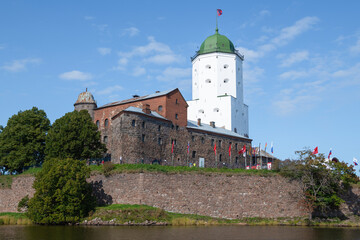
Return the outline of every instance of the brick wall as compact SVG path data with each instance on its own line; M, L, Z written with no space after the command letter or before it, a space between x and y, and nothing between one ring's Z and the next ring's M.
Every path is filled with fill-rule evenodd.
M88 181L92 183L99 202L110 204L144 204L162 208L168 211L206 215L216 217L232 218L251 217L264 217L268 218L283 217L293 217L306 215L299 205L300 196L299 189L295 182L290 182L286 179L279 176L267 177L220 174L199 174L189 173L181 174L130 173L113 175L107 178L102 175L92 176ZM18 202L26 195L33 196L34 191L31 187L34 180L34 177L18 177L13 180L12 189L0 189L0 212L16 212ZM346 194L345 202L340 209L340 213L344 215L359 215L360 205L360 188L354 188Z

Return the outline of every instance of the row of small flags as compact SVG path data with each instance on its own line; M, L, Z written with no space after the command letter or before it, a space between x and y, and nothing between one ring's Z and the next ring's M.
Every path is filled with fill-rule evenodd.
M314 155L318 154L318 146L316 146L313 151L312 154ZM354 156L353 158L353 162L356 167L358 165L358 161ZM332 150L331 147L328 155L328 158L329 160L332 154Z

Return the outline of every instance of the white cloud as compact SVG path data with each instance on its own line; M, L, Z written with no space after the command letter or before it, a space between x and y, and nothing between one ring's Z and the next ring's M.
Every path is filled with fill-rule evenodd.
M112 52L111 48L108 48L102 47L97 49L100 54L104 56L105 55L111 54L111 50Z
M163 71L161 75L157 76L157 79L160 81L166 82L173 81L181 79L183 80L186 78L190 78L191 80L191 68L180 68L168 67Z
M17 72L21 71L26 70L27 66L27 65L32 64L37 64L41 62L41 59L37 58L26 58L28 59L14 60L13 62L3 65L1 68L7 71L13 72Z
M309 56L309 55L308 51L304 50L305 51L300 51L292 53L286 58L283 59L281 65L279 66L284 67L288 67L294 64L294 63L298 63L303 61L308 60Z
M181 57L177 56L173 54L160 54L148 58L143 61L156 64L168 64L176 62L180 62L181 61Z
M133 71L132 75L136 77L139 76L146 74L146 69L142 67L135 67L133 70Z
M96 92L100 95L109 95L114 93L115 92L120 91L124 89L123 87L119 85L114 85L116 86L112 86L104 89L98 92Z
M84 19L88 21L91 20L95 19L95 17L91 16L84 16Z
M122 35L127 35L131 37L138 35L140 31L135 27L132 27L124 29Z
M93 27L97 28L100 32L104 32L106 29L107 31L108 25L106 24L92 24Z
M304 71L297 71L291 70L293 71L288 71L283 73L279 76L281 79L285 79L288 80L286 79L294 80L299 78L303 78L308 76L308 73Z
M122 59L121 57L118 61L117 66L113 67L113 70L118 70L123 71L127 68L125 68L128 63L128 59L124 57Z
M135 47L132 51L128 52L120 52L119 55L123 57L124 57L145 56L150 54L153 53L172 54L174 54L173 53L169 46L165 44L158 42L153 38L155 37L148 37L149 43L147 44L148 45Z
M360 37L357 41L357 43L353 46L350 47L350 52L356 54L360 53Z
M314 107L315 103L319 100L317 96L305 95L296 96L290 95L285 95L280 99L273 102L273 111L280 115L284 116L292 114L296 112L308 110Z
M92 75L89 73L85 73L80 71L74 70L72 71L63 73L59 75L59 78L67 80L78 80L83 81L92 79Z
M263 10L259 12L259 15L262 16L267 16L272 15L269 13L271 12L267 10Z

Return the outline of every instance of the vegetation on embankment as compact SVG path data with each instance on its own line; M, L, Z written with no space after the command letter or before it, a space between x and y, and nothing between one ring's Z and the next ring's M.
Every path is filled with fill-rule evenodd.
M24 171L23 173L15 175L0 175L0 189L2 189L11 188L11 187L13 180L14 177L27 176L34 176L43 168L39 167L33 167L35 168L30 168Z
M31 220L27 217L25 213L18 213L2 212L4 213L0 213L0 225L28 225L32 224Z

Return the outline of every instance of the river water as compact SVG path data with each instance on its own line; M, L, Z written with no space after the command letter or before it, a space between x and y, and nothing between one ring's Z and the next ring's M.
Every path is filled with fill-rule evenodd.
M192 239L200 240L205 239L214 240L218 240L222 239L227 240L233 239L254 240L299 240L297 239L306 240L351 240L360 239L360 228L323 228L301 227L271 226L220 226L198 227L165 227L157 226L153 227L97 226L4 226L0 226L0 240L16 239L17 240L69 240L77 239L92 240L140 240L144 239L149 240L185 240Z

